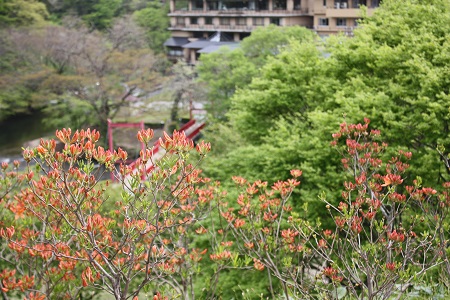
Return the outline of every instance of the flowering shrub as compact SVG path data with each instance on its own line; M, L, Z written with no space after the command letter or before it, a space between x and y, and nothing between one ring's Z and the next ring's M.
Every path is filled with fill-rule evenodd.
M158 143L166 152L157 161L149 144L154 134L150 129L138 132L138 140L148 146L141 153L134 169L121 163L128 157L124 150L108 151L96 145L99 135L97 131L83 130L74 132L64 129L55 134L64 147L62 151L56 151L56 140L42 141L36 149L25 149L26 171L18 175L18 163L1 165L0 190L1 201L0 248L0 288L3 298L20 295L28 299L72 299L84 294L91 296L101 289L119 299L135 299L144 294L153 299L195 299L194 280L205 255L216 267L205 293L207 299L215 298L219 273L230 268L267 272L269 280L268 292L274 299L282 294L286 298L341 298L347 295L355 298L384 299L406 292L425 275L441 266L444 274L450 275L447 257L447 222L450 183L444 183L442 190L422 186L419 176L414 181L406 176L412 153L400 150L396 156L386 159L387 144L380 142L380 131L369 129L369 119L363 124L342 124L339 131L333 135L332 145L341 155L342 169L350 175L343 185L342 198L336 202L320 197L335 226L329 229L307 219L307 207L302 214L290 205L292 193L300 184L301 170L291 170L291 179L270 184L262 181L250 182L240 177L232 177L241 192L234 203L226 199L216 183L202 176L197 164L210 150L209 144L202 142L196 146L180 132L164 136ZM200 235L209 235L210 245L198 249L192 241ZM105 172L111 172L118 183L113 186L107 181L100 181ZM120 200L114 203L107 196L107 190L119 191ZM192 165L190 154L195 148L198 157ZM217 220L209 220L217 213Z
M398 292L402 293L428 271L446 261L445 219L450 205L448 194L449 183L444 184L445 191L441 194L432 188L422 186L419 178L413 181L412 185L406 185L404 175L408 167L407 162L413 154L399 150L398 155L385 162L383 156L388 144L378 142L380 132L376 130L368 131L369 119L363 124L342 124L339 132L333 134L332 146L336 147L342 156L342 164L345 171L349 173L351 180L345 181L341 201L336 205L322 197L324 204L335 224L335 228L322 228L321 224L313 224L293 211L288 202L293 188L300 184L296 179L276 183L270 188L263 182L248 183L243 178L234 178L235 182L244 188L237 200L237 206L221 203L221 216L229 225L224 229L236 243L229 256L242 257L241 268L252 263L255 270L262 271L266 268L271 275L281 282L285 297L308 298L339 298L348 293L356 298L385 299ZM296 178L301 175L301 171L295 170L290 172Z
M386 299L399 290L402 294L416 280L432 268L440 264L444 258L440 234L444 229L444 221L448 213L447 207L450 203L437 196L437 191L431 188L422 186L420 178L413 180L411 186L406 183L405 173L409 166L406 162L412 158L411 152L399 150L398 155L386 160L382 157L388 145L378 141L381 132L367 129L370 121L366 119L364 124L342 124L339 132L333 134L333 144L341 152L343 168L351 175L351 180L344 182L344 189L341 202L336 206L323 199L326 203L331 217L335 221L336 227L331 235L320 234L326 242L324 247L318 246L315 250L337 274L337 279L327 275L334 282L343 283L353 297L363 296L369 299Z
M151 174L145 174L152 157L150 147L142 151L135 170L121 163L116 170L115 164L126 159L127 153L120 149L112 152L96 146L99 136L98 131L84 130L74 132L65 129L56 132L56 137L65 145L62 151L56 151L56 140L42 141L36 149L26 149L23 154L28 166L24 177L28 187L21 190L12 199L2 200L2 206L14 214L14 219L2 226L0 233L3 240L1 254L10 264L0 274L3 294L19 291L31 299L58 298L75 298L84 288L89 286L107 291L117 299L135 298L142 291L161 292L156 299L164 299L164 293L172 299L176 294L186 296L193 293L191 278L207 249L192 248L190 244L192 236L208 232L197 222L209 213L211 201L216 197L214 183L201 176L201 171L187 161L189 154L194 148L193 142L187 139L184 134L177 132L160 140L160 145L166 150L165 155L155 164ZM115 203L109 202L105 193L109 183L100 181L103 172L113 172L121 186L121 200ZM148 145L153 133L150 129L138 133L139 140ZM209 144L201 143L196 147L201 159L209 150ZM3 176L5 181L12 176ZM105 168L97 168L97 163Z

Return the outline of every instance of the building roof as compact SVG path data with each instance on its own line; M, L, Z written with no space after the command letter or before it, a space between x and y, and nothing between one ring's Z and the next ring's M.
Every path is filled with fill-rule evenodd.
M237 43L222 43L218 45L210 45L197 51L197 53L209 53L217 51L220 47L225 46L229 47L231 51L239 47L239 43L235 42Z
M233 41L233 39L229 36L227 34L223 33L220 31L218 31L210 37L209 38L210 41L215 42L226 42Z
M181 47L184 45L189 43L189 39L185 37L172 37L168 39L164 43L163 45L169 47Z
M199 40L192 42L182 46L183 48L198 49L203 49L207 47L213 46L217 46L219 47L225 45L233 45L240 44L237 42L217 42L206 40Z

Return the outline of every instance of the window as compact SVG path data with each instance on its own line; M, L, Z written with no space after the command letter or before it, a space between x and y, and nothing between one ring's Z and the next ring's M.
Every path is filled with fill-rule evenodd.
M327 4L327 0L323 0L323 6L326 6Z
M273 9L276 10L285 10L287 9L287 5L286 0L273 0Z
M219 9L224 10L243 10L248 8L248 4L247 1L226 0L221 0L220 2L219 0Z
M347 24L346 20L347 21L345 18L337 18L336 23L337 26L346 26Z
M301 0L294 0L294 10L301 10Z
M381 0L372 0L371 3L371 8L374 8L379 7Z
M336 1L335 4L335 8L338 9L345 9L349 7L349 6L347 1Z
M255 9L258 10L268 10L268 0L263 0L259 1L259 0L255 2L256 6Z
M230 18L220 18L220 25L230 25Z
M263 26L264 24L264 18L253 18L253 25L256 26Z
M204 33L202 32L194 32L193 35L194 38L204 38Z
M179 25L183 25L183 26L185 25L185 21L184 17L177 17L176 20L176 24Z
M173 48L175 49L170 49L168 50L168 54L171 56L183 56L183 50L180 48Z
M190 24L194 24L192 25L198 24L198 18L196 17L191 17L190 20Z
M251 10L255 10L256 7L255 0L250 0L248 4L248 9Z
M329 19L327 18L319 18L318 21L318 25L321 26L329 26Z
M270 24L274 24L275 25L280 26L281 23L280 18L270 18Z
M192 1L192 9L195 10L203 10L203 0L194 0L196 1Z
M213 23L213 18L211 17L205 17L205 20L204 18L205 25L212 25Z
M218 1L210 1L212 2L207 2L207 9L210 10L217 10L218 8Z
M355 8L360 8L362 5L367 6L367 1L365 0L354 0L352 3L352 7Z
M247 19L245 18L236 18L236 25L246 26L247 24Z

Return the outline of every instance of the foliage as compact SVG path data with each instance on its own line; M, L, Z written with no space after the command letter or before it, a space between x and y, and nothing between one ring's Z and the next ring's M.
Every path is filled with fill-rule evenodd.
M328 48L331 54L329 73L339 81L339 91L334 98L330 98L330 105L334 105L334 113L345 113L352 117L370 116L387 134L387 141L415 151L417 159L412 168L420 174L427 183L445 180L446 174L439 170L439 162L436 156L430 155L439 143L445 146L448 144L448 124L449 120L448 101L448 79L444 74L448 67L449 54L448 47L449 13L450 9L448 1L405 1L400 8L397 1L384 1L382 6L372 18L367 18L363 23L362 28L356 31L354 39L343 40L339 38L329 40Z
M289 27L282 27L271 25L263 28L258 28L252 32L251 36L244 39L241 43L240 48L233 50L228 49L225 47L219 51L201 56L197 69L200 81L207 83L208 87L209 108L213 117L223 119L230 106L230 98L238 88L245 88L258 73L260 68L272 57L278 54L292 40L308 43L314 43L314 34L304 28L295 26Z
M225 113L229 110L230 103L229 99L237 89L245 87L253 76L255 76L257 71L255 66L245 55L244 51L240 48L232 50L225 46L217 51L200 57L200 62L196 69L199 75L199 81L207 84L208 90L208 111L211 117L220 119L224 117Z
M83 288L89 286L106 291L118 299L135 298L142 291L158 291L172 298L176 295L181 295L185 298L192 294L192 278L197 272L196 266L207 250L191 248L192 236L208 233L206 229L198 223L210 209L212 199L216 198L214 184L200 176L200 171L186 161L194 145L182 133L174 132L173 137L166 136L159 142L166 152L158 162L152 160L152 147L143 150L134 170L130 167L122 164L116 170L115 163L126 159L127 154L121 150L111 152L95 145L100 135L95 131L78 131L74 133L65 129L55 134L65 148L60 152L55 150L56 144L55 140L43 141L36 149L24 151L24 158L28 163L27 172L19 178L27 182L28 187L15 194L14 198L2 198L3 211L9 210L2 219L1 237L7 243L2 243L2 257L8 265L1 273L3 293L25 292L26 297L35 299L46 298L76 298ZM104 206L112 205L104 195L109 182L99 182L103 172L112 172L121 186L121 200L115 203L116 210L105 210ZM147 145L153 134L150 129L138 133L139 141ZM209 150L209 144L201 143L196 148L202 158ZM12 174L2 179L2 187L10 190ZM153 162L155 168L149 175L145 171ZM96 169L93 162L99 163L103 168ZM3 171L8 168L7 164L2 164Z
M90 105L84 101L76 97L66 96L65 98L55 103L52 103L42 109L42 112L47 116L44 120L46 125L51 128L56 127L56 128L62 124L70 124L79 128L82 128L89 124L96 124L98 121L94 114L92 114L92 109Z
M336 207L323 196L321 202L335 226L310 223L307 216L308 209L304 206L304 215L294 212L291 198L303 172L299 170L290 170L292 178L269 185L261 180L250 182L239 176L232 177L240 193L231 202L218 183L202 176L196 164L210 151L210 145L201 141L196 147L196 157L191 156L194 145L181 133L175 131L173 136L164 135L158 143L165 151L160 158L154 148L148 147L154 133L150 129L138 131L138 140L146 145L134 167L123 165L128 155L123 150L111 151L95 146L100 136L97 131L83 130L74 132L64 129L55 133L64 149L56 151L56 140L42 140L37 148L24 150L24 158L27 162L26 171L18 175L19 162L1 164L0 179L1 213L0 240L2 267L0 274L2 296L24 296L28 299L70 299L89 296L99 290L106 291L116 299L135 299L149 293L153 299L193 299L197 298L214 299L222 294L221 288L231 289L231 282L220 281L223 275L229 281L229 274L249 274L234 277L234 291L242 290L242 298L259 296L252 292L245 278L258 278L259 282L266 282L267 290L260 296L276 299L315 299L352 298L383 299L400 295L445 295L444 280L431 283L426 278L441 271L443 278L450 275L447 258L449 198L450 182L444 183L441 192L434 188L422 186L420 177L412 181L404 177L412 154L400 149L395 157L384 159L387 144L380 140L378 130L369 130L369 119L363 124L342 124L330 143L342 155L341 164L350 177L343 185L342 200ZM112 204L110 182L99 180L104 172L111 172L117 181L112 192L121 196ZM205 272L209 272L213 269L210 278L205 279ZM200 281L204 288L196 290Z
M26 90L22 88L23 89L17 88L19 89L5 89L0 92L0 121L2 121L13 115L20 113L28 112L29 106L27 99L29 96Z
M231 123L248 141L256 143L260 142L261 138L267 135L268 131L280 117L292 115L293 111L297 116L306 120L308 113L318 107L322 107L324 98L333 91L333 79L327 79L325 66L328 62L323 60L321 53L314 44L293 42L286 50L270 61L262 68L260 77L255 77L248 86L240 90L232 99L232 110L229 114Z
M115 18L120 16L123 11L124 1L120 0L107 1L103 0L89 0L91 1L83 0L57 0L53 1L46 1L47 8L59 19L63 19L68 16L74 16L82 19L89 28L99 30L109 29L113 23Z
M218 242L211 246L213 264L211 274L227 274L229 268L265 270L255 278L271 277L272 283L266 296L305 297L304 290L310 290L311 296L319 298L364 297L371 298L407 295L441 293L450 269L445 256L448 225L444 220L447 213L448 186L435 183L446 182L448 176L448 77L449 4L444 0L402 1L385 0L373 17L364 18L352 39L341 37L330 38L324 42L327 55L315 44L292 41L280 48L259 49L260 57L247 54L244 40L242 48L232 52L224 50L220 59L210 59L214 54L202 56L207 63L199 65L200 79L210 85L208 90L215 99L223 98L224 109L216 105L214 130L209 134L219 151L211 154L212 159L205 167L208 175L226 181L233 175L241 175L252 181L263 180L257 183L259 191L255 194L243 192L244 202L221 207L221 212L231 220L224 229L225 236L212 239ZM71 48L50 47L45 50L16 53L7 50L8 55L26 57L31 73L23 76L23 65L14 60L2 63L11 73L1 79L3 93L0 100L9 111L15 108L7 103L21 99L20 109L45 99L57 99L60 107L71 108L75 95L66 90L82 91L97 103L102 103L94 90L99 77L107 83L101 85L109 99L119 99L124 87L113 84L124 80L113 72L98 77L94 69L124 70L127 75L129 48L118 48L113 52L108 52L114 44L112 37L94 33L92 40L101 41L99 48L79 58L55 55L55 53L72 54ZM335 153L328 146L328 137L343 118L349 123L359 120L367 115L383 132L390 147L378 153L373 145L361 141L371 134L347 137L350 144L339 148L347 165L341 166ZM292 190L292 194L281 195L283 186L291 188L288 169L302 169L304 177L300 191ZM216 285L208 285L207 295L220 295L214 288L220 288L220 280L225 279L224 287L230 287L235 283L220 275ZM253 223L240 214L250 198L252 213L258 222ZM122 63L120 67L100 63L115 55ZM345 200L340 204L339 183L346 181ZM291 251L289 236L293 234L296 246L303 245L302 251ZM238 192L227 182L222 184L230 190L229 200ZM361 131L345 126L341 136ZM38 44L41 35L36 38L15 45ZM283 182L273 185L275 196L264 195L279 178ZM381 161L383 168L368 162L375 157ZM7 229L15 221L10 213L6 219ZM356 144L364 148L357 149L358 159L350 152ZM264 196L267 207L256 201L259 194ZM408 161L409 168L404 167L410 151L416 159ZM75 283L69 290L76 293L82 282ZM281 203L290 204L294 212L285 211ZM95 63L91 70L86 63L87 56ZM243 242L253 241L253 249L245 248ZM328 202L328 211L317 197L322 191L321 200ZM82 117L84 106L72 110ZM295 269L289 260L298 262L302 270ZM87 263L73 274L82 274L86 269ZM411 182L415 175L421 175L422 181ZM433 150L440 144L441 157ZM259 246L258 238L266 243L267 247ZM136 83L139 78L130 78L125 81ZM225 55L224 68L218 63ZM398 183L386 182L395 176ZM392 152L391 148L400 148L403 152ZM447 162L447 167L442 167L440 158ZM229 118L231 123L216 123ZM184 281L174 274L176 282ZM244 189L257 186L244 184ZM353 173L345 173L351 165ZM272 222L269 214L277 216ZM48 279L42 271L39 276ZM217 277L210 276L212 284ZM229 106L232 110L224 117Z
M41 26L45 24L49 16L48 12L45 5L37 0L0 0L0 27L13 26Z
M74 17L82 20L85 26L92 30L97 30L105 32L112 30L112 27L118 19L132 15L136 17L136 22L145 29L149 46L154 52L159 53L164 50L163 43L171 34L166 30L169 26L168 9L168 3L162 5L162 2L149 0L115 0L111 1L101 0L50 0L41 0L39 4L50 12L49 18L56 23L60 23L69 17ZM18 0L2 0L8 2L21 2ZM0 1L0 16L3 7Z
M257 68L262 67L267 61L269 57L273 57L280 53L283 49L285 47L289 45L291 41L295 41L309 43L314 43L316 38L313 32L301 26L284 26L282 27L271 24L269 26L261 27L254 30L249 37L246 38L242 41L241 46L247 58L254 63Z
M113 22L113 18L117 16L122 4L122 0L98 0L92 7L93 11L83 17L86 22L93 27L100 30L105 29L110 27Z
M147 7L137 11L133 14L137 23L145 30L147 39L148 45L155 53L160 53L164 51L163 43L170 37L170 32L166 30L169 26L169 19L167 15L169 11L168 3L163 4L156 1L152 1L147 4Z
M337 115L322 113L320 109L326 109L325 98L333 94L336 86L334 79L326 76L327 62L315 45L294 42L260 70L261 76L254 78L251 84L239 90L231 99L232 108L228 115L230 119L231 131L220 133L214 131L206 137L219 136L225 140L239 140L239 143L223 142L222 155L218 153L214 160L206 162L205 168L210 176L214 176L223 181L228 181L232 175L239 175L251 180L261 179L271 182L281 179L288 179L288 169L301 168L307 176L301 191L302 200L296 200L296 207L302 206L301 201L306 201L311 205L311 221L320 215L325 216L324 211L318 208L317 196L322 190L330 197L335 197L338 184L342 179L341 167L336 163L336 154L328 149L325 141L335 126L339 124L341 118ZM216 137L210 141L216 147Z
M399 155L384 163L381 157L387 145L378 141L379 130L368 130L369 120L364 124L341 124L341 130L333 135L334 139L332 143L341 152L343 168L351 174L351 180L344 182L343 200L336 206L322 198L330 217L335 224L333 229L313 224L293 210L289 200L294 188L301 183L296 179L303 173L298 170L291 170L294 179L276 182L270 189L266 181L249 182L241 177L233 177L234 182L242 189L236 201L237 206L224 201L219 207L222 218L229 224L223 230L224 235L228 234L231 239L223 243L224 247L215 257L221 264L244 268L250 266L259 271L267 270L275 279L280 280L283 287L281 291L285 298L304 299L321 299L342 298L347 294L354 299L387 299L396 294L403 294L413 285L420 283L426 273L442 264L445 271L447 235L446 219L449 212L448 183L444 183L444 192L439 195L435 189L421 186L420 177L408 186L403 175L409 165L403 161L411 159L411 153L400 150ZM272 299L276 292L272 289Z
M356 122L367 115L385 133L387 142L404 150L413 152L416 158L407 172L420 175L426 185L446 181L448 177L447 169L443 168L435 149L440 143L448 150L448 122L449 118L447 64L449 57L448 46L449 6L447 1L408 1L402 2L386 0L373 16L364 19L352 38L342 36L330 37L321 45L293 42L283 48L279 54L268 60L249 84L237 90L231 99L231 108L228 115L230 129L214 132L209 136L221 136L221 144L228 146L213 161L207 162L206 170L223 181L238 173L251 179L257 179L272 181L276 178L287 179L286 169L295 166L303 170L306 180L300 193L309 196L299 200L297 204L307 200L312 207L312 221L319 213L326 217L314 199L323 191L329 199L338 199L336 183L344 179L341 167L335 163L334 154L327 149L324 142L332 132L331 128L338 125L344 119L348 122ZM225 141L240 140L239 147ZM249 158L251 152L259 159ZM248 164L241 157L247 157Z
M117 115L121 108L128 105L160 83L157 67L160 63L161 59L148 50L140 38L140 29L129 19L125 18L116 21L111 32L101 33L96 31L90 32L85 28L73 27L70 22L67 27L57 26L49 26L39 30L22 30L12 31L6 51L14 52L21 57L22 64L16 69L12 69L4 75L0 83L8 94L0 98L6 107L8 99L19 93L31 94L19 101L31 107L46 107L50 119L60 125L83 126L100 126L103 133L108 119ZM11 114L17 111L22 105L12 108ZM12 64L18 64L14 60Z

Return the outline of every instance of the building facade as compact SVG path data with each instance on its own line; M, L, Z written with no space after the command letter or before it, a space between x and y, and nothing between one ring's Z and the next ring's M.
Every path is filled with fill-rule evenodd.
M343 32L351 36L354 28L358 26L357 22L361 17L361 6L365 6L367 9L367 15L372 15L375 8L379 6L381 0L315 0L311 11L313 18L313 29L321 36L326 36L332 34L336 34L340 32Z
M361 16L360 6L367 6L367 12L370 16L381 0L170 0L170 29L172 38L166 41L165 45L169 50L169 58L185 58L188 62L194 63L202 51L188 44L198 41L208 41L214 36L214 45L218 46L217 42L226 42L231 45L238 42L249 35L256 28L273 24L280 26L302 26L315 30L321 37L342 32L351 35ZM217 39L217 31L221 37Z

